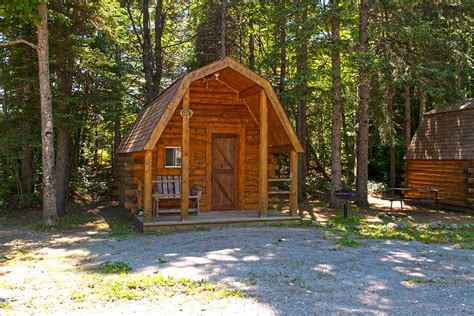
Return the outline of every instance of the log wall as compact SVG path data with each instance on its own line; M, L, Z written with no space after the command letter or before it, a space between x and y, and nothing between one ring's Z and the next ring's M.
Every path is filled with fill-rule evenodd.
M117 195L122 207L127 209L134 210L138 207L137 204L137 175L141 173L143 176L143 157L137 157L133 154L118 154L116 158L116 162L118 165L118 171L115 177L114 182L116 186L116 191Z
M406 160L406 170L404 176L404 184L406 187L423 188L433 188L440 189L439 197L443 199L440 203L457 207L470 208L474 208L474 160ZM422 193L410 192L409 197L427 197Z

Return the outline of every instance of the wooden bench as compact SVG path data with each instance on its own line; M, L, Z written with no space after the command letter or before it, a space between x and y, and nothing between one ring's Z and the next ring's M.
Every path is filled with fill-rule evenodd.
M153 183L153 212L156 217L160 214L180 213L180 209L160 209L159 204L161 200L180 200L182 197L181 191L182 181L181 176L157 176L156 180ZM194 202L194 207L189 209L189 212L199 214L200 209L199 207L200 201L202 194L202 189L199 187L191 185L190 188L190 194L189 199Z

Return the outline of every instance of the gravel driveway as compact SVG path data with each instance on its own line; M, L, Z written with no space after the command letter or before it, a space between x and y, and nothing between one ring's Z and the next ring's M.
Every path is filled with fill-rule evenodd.
M81 235L70 236L66 235L51 236L37 233L26 234L19 231L0 231L5 238L1 241L10 247L13 239L31 247L32 254L43 257L33 264L0 266L0 284L24 283L25 287L6 286L0 287L0 301L9 301L16 314L20 312L59 313L66 310L77 314L94 313L128 314L132 313L179 314L225 314L276 315L354 314L465 315L474 314L474 251L453 248L441 245L427 245L416 242L362 240L362 245L357 247L340 247L335 245L321 228L293 228L255 227L251 228L228 228L154 236L140 236L119 240ZM199 302L187 297L174 297L153 305L147 302L116 302L102 306L76 307L74 302L64 301L59 294L75 288L84 267L106 261L124 261L133 268L133 273L161 273L167 275L221 283L230 288L241 289L247 294L247 298L229 298L208 302ZM39 301L50 307L46 310L38 307ZM38 291L42 292L43 297L38 297Z

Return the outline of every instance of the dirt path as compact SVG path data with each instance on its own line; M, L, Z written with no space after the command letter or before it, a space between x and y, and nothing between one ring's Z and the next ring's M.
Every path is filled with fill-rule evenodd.
M120 240L80 233L52 236L48 234L7 229L0 229L3 246L17 250L16 259L6 260L0 266L0 314L61 313L66 311L79 314L92 313L99 314L112 313L209 314L309 315L318 314L442 314L467 315L474 312L474 251L452 248L441 245L427 245L415 242L364 240L360 247L337 247L319 228L285 228L257 227L253 228L230 228L156 236L135 236ZM147 301L120 301L104 304L80 302L71 299L71 292L81 290L87 269L106 261L120 261L131 265L133 274L160 273L166 275L220 283L231 289L241 289L248 296L244 298L232 297L215 300L198 300L186 295L178 295L151 303Z

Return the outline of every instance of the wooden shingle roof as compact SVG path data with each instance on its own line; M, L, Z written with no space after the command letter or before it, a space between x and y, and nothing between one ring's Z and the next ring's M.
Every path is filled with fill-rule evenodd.
M188 73L173 83L157 97L151 101L139 114L136 121L122 141L117 150L117 153L131 153L146 150L152 150L173 114L180 103L186 91L193 81L215 74L219 71L219 80L226 82L239 92L239 98L245 98L250 107L254 107L258 104L248 92L252 92L256 89L264 90L267 96L269 105L272 107L272 112L289 145L297 152L304 152L280 102L269 82L258 75L248 68L229 57L226 57L220 60Z
M405 159L414 160L470 160L474 159L474 99L468 99L461 103L446 109L439 109L428 112L424 115L424 119L418 128L405 155Z

